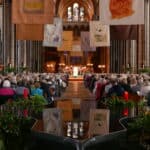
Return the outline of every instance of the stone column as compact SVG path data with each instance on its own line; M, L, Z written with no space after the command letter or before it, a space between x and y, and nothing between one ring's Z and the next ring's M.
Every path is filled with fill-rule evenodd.
M106 61L105 59L106 66L106 70L105 68L106 73L109 73L110 71L110 49L111 48L107 47L105 49L105 55Z
M131 40L131 51L130 49L131 58L130 59L132 60L130 60L132 68L132 72L135 73L136 72L137 64L137 60L135 56L137 56L136 51L137 47L136 40Z
M137 73L140 68L141 68L144 61L144 36L143 31L144 27L143 29L144 26L140 25L138 27L138 33L137 48Z
M150 1L149 0L145 0L145 58L144 65L145 67L149 67L150 65L150 26L149 28L150 20Z

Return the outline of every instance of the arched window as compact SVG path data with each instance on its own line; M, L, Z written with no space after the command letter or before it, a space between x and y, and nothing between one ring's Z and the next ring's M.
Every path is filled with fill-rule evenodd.
M68 21L72 21L72 7L68 7L68 12L67 10L68 15L67 13L68 19Z
M70 21L84 21L84 7L80 7L78 3L74 3L73 6L69 6L67 10L67 20Z
M81 7L80 10L80 21L84 21L84 7Z
M79 7L78 3L74 3L73 6L73 21L79 21Z

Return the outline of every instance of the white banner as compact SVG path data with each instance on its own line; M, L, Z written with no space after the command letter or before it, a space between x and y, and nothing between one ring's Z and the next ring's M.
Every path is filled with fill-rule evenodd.
M100 0L99 4L100 20L103 24L116 25L120 25L125 24L123 25L140 24L144 24L144 0Z
M108 25L104 25L99 21L90 21L90 46L93 47L101 47L110 46L110 36L109 27Z
M62 19L58 18L54 18L54 23L52 24L46 24L44 27L44 37L43 46L50 47L57 47L61 46L62 42L62 29L63 31L62 24Z

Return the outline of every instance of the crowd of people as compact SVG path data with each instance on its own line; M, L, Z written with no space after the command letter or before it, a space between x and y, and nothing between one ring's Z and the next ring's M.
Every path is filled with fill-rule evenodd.
M5 76L1 75L0 76L0 104L4 104L7 101L11 99L11 100L15 100L19 98L29 98L30 96L39 95L44 97L47 102L48 103L49 103L53 102L55 97L60 97L65 88L68 86L69 77L68 74L64 73L60 73L56 74L52 73L21 73L17 74L11 73ZM100 101L100 100L113 95L119 96L123 96L124 92L132 93L146 98L149 106L150 104L150 76L145 74L139 75L141 74L100 74L88 73L84 75L84 81L85 87L89 88L90 91L95 95L95 99Z
M130 94L135 94L145 98L147 100L147 104L150 105L150 76L146 74L106 74L86 74L84 77L84 83L87 88L95 95L96 100L101 100L114 95L119 96L119 97L124 95L125 92L127 92Z
M10 100L15 100L21 98L30 98L30 96L34 96L36 95L43 96L47 102L49 104L53 102L55 97L60 97L65 88L67 87L68 83L68 75L66 74L62 74L44 73L20 73L15 75L14 73L11 73L4 76L2 75L0 75L0 104L3 104Z

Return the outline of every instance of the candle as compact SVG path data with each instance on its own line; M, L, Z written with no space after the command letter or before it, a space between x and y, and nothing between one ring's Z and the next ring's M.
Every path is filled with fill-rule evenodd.
M129 97L129 95L127 91L125 91L123 96L126 101L128 101Z
M129 112L128 108L125 108L123 111L123 115L126 116L128 116Z

